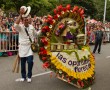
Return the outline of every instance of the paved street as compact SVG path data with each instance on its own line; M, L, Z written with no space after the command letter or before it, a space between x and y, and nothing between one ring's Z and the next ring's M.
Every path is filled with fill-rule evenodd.
M33 76L32 81L33 79L32 83L22 82L15 82L16 79L20 78L20 72L19 74L13 73L12 72L12 67L15 56L5 57L0 57L0 90L80 90L73 86L56 78L55 77L54 73L52 77L50 77L50 72L49 70L45 71L42 67L42 63L38 58L37 54L35 54L34 63ZM96 67L95 72L96 70L96 77L95 75L96 79L94 85L91 86L91 89L94 90L110 90L110 44L108 43L109 44L102 45L102 49L101 54L96 53L95 55L96 61ZM91 51L93 48L93 46L91 46ZM89 89L84 89L87 90Z

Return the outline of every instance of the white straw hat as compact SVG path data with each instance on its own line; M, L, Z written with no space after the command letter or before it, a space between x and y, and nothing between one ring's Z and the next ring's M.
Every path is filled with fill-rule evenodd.
M30 6L26 7L27 6L21 6L21 8L24 8L24 12L26 12L21 16L23 17L27 17L29 14L31 10L31 7Z

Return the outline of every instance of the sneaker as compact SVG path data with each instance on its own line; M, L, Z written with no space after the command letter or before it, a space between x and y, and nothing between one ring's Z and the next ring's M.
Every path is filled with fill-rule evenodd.
M15 80L17 82L24 82L25 80L25 78L20 78Z
M27 82L30 83L32 82L31 78L27 78Z

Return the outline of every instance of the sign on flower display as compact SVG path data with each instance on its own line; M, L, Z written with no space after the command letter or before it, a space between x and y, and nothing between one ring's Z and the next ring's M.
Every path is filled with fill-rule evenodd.
M85 88L93 84L94 80L94 76L95 72L94 73L95 65L95 59L90 50L89 46L84 43L86 40L85 41L84 16L84 10L82 7L76 6L72 7L69 5L68 5L65 7L64 8L61 4L60 6L57 6L54 10L53 9L54 15L48 15L42 28L42 33L39 39L39 56L43 63L43 67L46 69L48 68L55 72L56 73L58 78L76 86L79 88Z

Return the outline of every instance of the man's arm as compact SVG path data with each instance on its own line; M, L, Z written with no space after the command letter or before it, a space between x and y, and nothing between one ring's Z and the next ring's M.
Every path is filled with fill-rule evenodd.
M15 22L14 26L18 32L19 31L21 30L21 26L19 25L21 18L22 20L23 11L24 13L23 9L20 9L20 14Z
M17 24L19 24L22 17L22 15L20 14L15 22Z
M23 14L24 14L24 8L20 8L19 14L20 12L20 14L18 18L15 23L18 24L19 24Z
M21 15L20 14L14 24L15 30L19 32L21 30L21 26L19 24L21 19Z

